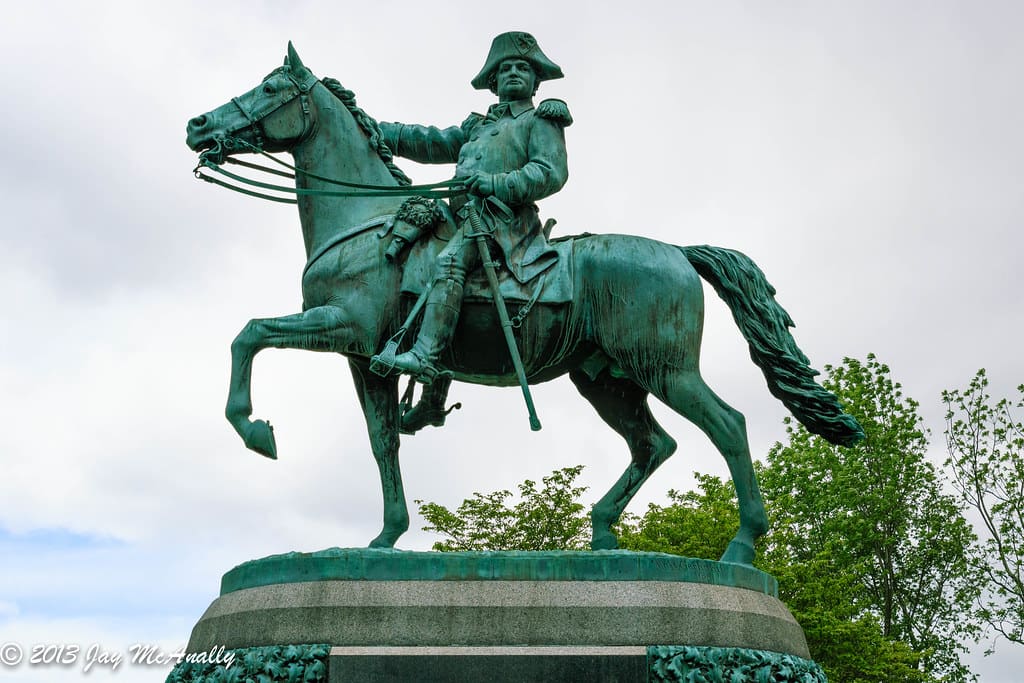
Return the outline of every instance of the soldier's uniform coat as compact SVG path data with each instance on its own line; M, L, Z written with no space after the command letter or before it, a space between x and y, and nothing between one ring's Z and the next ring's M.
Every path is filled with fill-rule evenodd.
M442 129L432 126L382 122L381 127L386 142L396 155L424 163L456 163L455 177L467 177L479 171L492 175L495 197L512 209L513 217L510 221L493 220L495 241L502 250L507 267L520 282L527 282L553 264L557 256L544 237L537 207L534 202L557 192L566 182L568 175L564 128L571 121L565 104L558 100L544 100L536 109L530 99L494 104L485 115L473 113L461 125ZM457 213L466 200L461 196L452 200L452 211ZM490 212L482 211L481 216L487 221Z

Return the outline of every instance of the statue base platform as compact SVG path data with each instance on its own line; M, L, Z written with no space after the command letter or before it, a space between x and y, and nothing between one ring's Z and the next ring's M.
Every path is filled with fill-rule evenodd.
M688 680L689 672L714 669L731 681L734 673L750 673L749 680L825 681L824 676L809 659L804 633L777 596L777 584L772 577L751 567L661 554L624 551L438 553L367 549L333 549L309 554L291 553L243 563L223 576L221 593L195 626L187 650L197 656L175 668L167 680L174 683L211 680L217 665L207 653L233 652L233 666L275 668L307 676L293 680L352 681L609 681ZM792 678L778 677L788 670Z

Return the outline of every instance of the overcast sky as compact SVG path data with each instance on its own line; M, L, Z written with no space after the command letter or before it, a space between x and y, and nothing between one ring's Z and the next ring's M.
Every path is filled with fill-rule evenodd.
M3 103L0 130L0 414L4 416L0 448L0 642L97 644L122 653L133 642L181 645L232 565L276 552L365 545L380 530L380 487L347 364L339 356L272 350L258 356L254 375L255 414L275 423L280 460L274 463L246 450L223 417L231 339L248 319L300 311L299 279L305 260L295 209L229 194L191 178L196 156L184 146L185 122L249 89L281 61L290 38L314 74L339 78L377 119L451 125L488 106L491 96L470 86L496 33L528 29L567 77L542 84L539 96L567 100L576 123L566 131L571 180L540 211L559 220L555 233L624 232L680 244L714 244L742 250L759 263L797 324L794 336L817 368L874 352L920 404L941 459L942 389L965 386L978 367L987 367L995 395L1009 395L1024 378L1019 268L1024 175L1023 6L1010 2L624 2L491 4L438 2L166 2L20 3L1 22ZM582 462L590 502L604 493L628 463L627 449L564 379L534 388L544 431L531 434L519 392L455 385L451 397L464 403L445 428L402 439L407 497L454 505L475 491L493 491ZM785 409L770 396L726 308L709 288L702 369L709 386L746 416L755 458L783 437ZM681 446L629 508L638 514L670 488L688 489L694 470L728 476L723 461L697 429L658 405L657 414ZM1024 657L1003 642L994 657L970 659L984 681L1010 681ZM123 666L116 675L93 671L94 680L160 681L167 669ZM20 667L17 681L77 680L81 672ZM433 540L417 515L399 547L425 550ZM403 165L417 182L445 178L452 169Z

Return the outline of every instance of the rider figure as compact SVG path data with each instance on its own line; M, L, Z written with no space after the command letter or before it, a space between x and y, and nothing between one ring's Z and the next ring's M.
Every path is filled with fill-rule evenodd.
M452 213L458 217L459 228L436 260L434 280L424 308L424 319L413 348L394 357L394 367L429 383L436 375L438 358L451 340L460 311L466 274L480 264L480 256L467 215L467 201L475 202L494 258L500 252L509 271L518 281L526 283L554 264L558 254L547 244L535 201L556 193L566 182L568 173L563 129L573 122L564 101L544 100L535 108L532 100L540 81L563 77L561 69L543 54L532 35L522 32L508 32L494 38L484 66L471 83L477 89L488 88L499 97L484 116L473 112L461 125L444 129L399 123L381 123L386 142L395 154L423 163L456 163L455 177L464 179L472 197L459 196L451 200Z

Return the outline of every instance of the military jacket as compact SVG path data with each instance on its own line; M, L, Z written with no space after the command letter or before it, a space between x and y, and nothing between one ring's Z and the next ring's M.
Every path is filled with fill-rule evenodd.
M495 224L495 240L504 252L506 264L518 280L526 282L553 264L557 257L544 238L535 201L555 193L565 184L568 175L564 128L571 120L563 102L548 99L535 108L531 99L492 105L485 116L474 112L461 125L442 129L436 127L397 123L381 123L385 141L397 155L423 163L456 163L455 177L466 177L478 172L491 174L496 197L512 209L514 217L508 224ZM452 207L457 211L463 201L455 200Z

